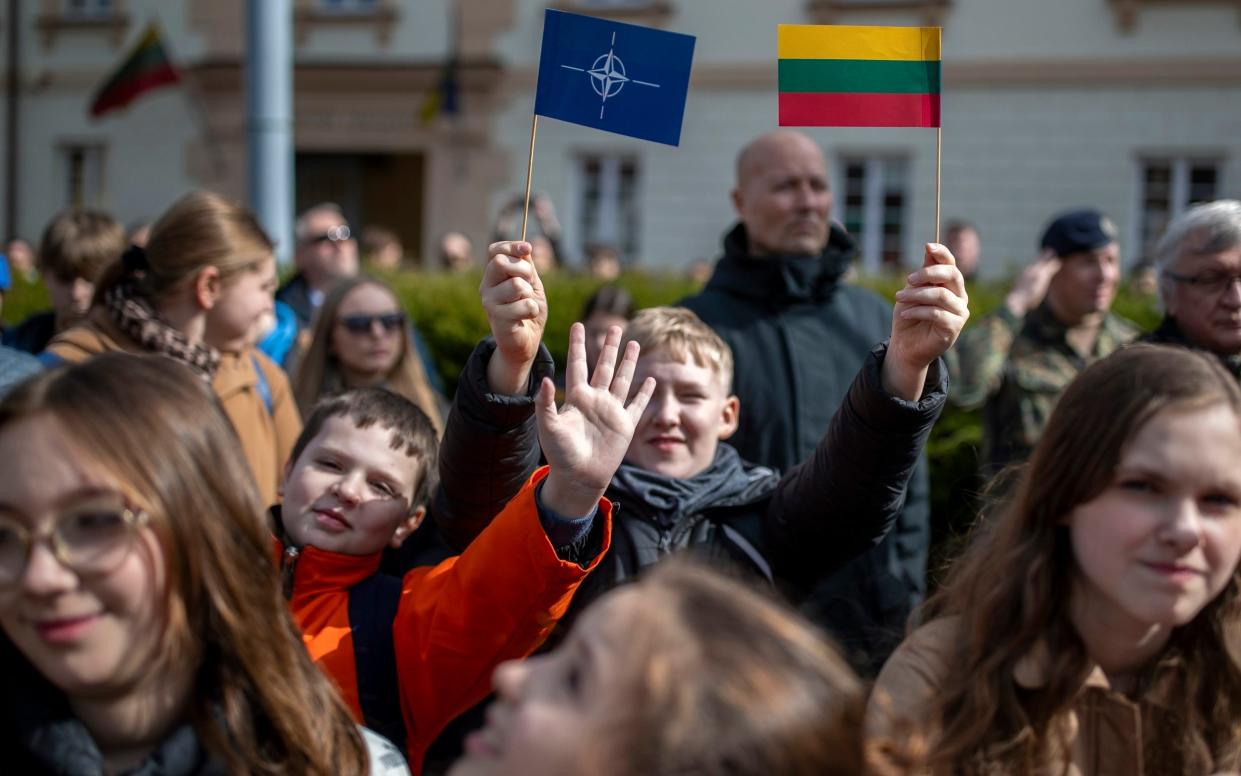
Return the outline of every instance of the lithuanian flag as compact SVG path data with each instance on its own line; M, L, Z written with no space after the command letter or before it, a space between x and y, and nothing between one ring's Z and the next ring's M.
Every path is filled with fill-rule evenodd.
M120 65L97 90L90 107L90 115L96 118L113 109L126 106L142 93L167 85L179 83L180 75L164 48L156 25L151 23Z
M778 25L779 126L893 126L940 127L941 55L941 28L802 25Z

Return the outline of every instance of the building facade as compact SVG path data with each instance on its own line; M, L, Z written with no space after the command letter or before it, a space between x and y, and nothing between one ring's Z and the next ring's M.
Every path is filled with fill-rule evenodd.
M729 198L736 152L747 140L776 125L776 23L943 25L942 215L976 222L983 236L983 274L1001 275L1035 254L1040 231L1054 211L1092 205L1112 215L1120 228L1126 264L1144 257L1168 220L1193 201L1241 194L1241 0L765 0L294 0L294 104L298 207L329 199L340 203L355 225L374 224L394 229L414 256L433 257L439 234L462 230L479 246L491 240L497 213L524 188L543 11L548 6L693 34L698 38L681 142L676 149L543 119L539 122L533 186L557 205L567 259L576 264L592 244L612 244L633 265L673 269L714 257L733 216ZM183 191L205 186L239 198L245 193L244 0L20 0L16 232L32 239L56 210L72 203L99 204L127 222L151 218ZM828 155L835 200L833 215L859 237L866 269L913 264L935 231L935 133L932 129L807 129ZM94 122L86 110L93 92L150 20L157 20L185 82L150 94ZM436 91L452 59L458 111L426 118L427 97Z

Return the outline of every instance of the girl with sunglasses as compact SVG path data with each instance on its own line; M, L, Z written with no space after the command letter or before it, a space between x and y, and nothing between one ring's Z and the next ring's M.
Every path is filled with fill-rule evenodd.
M154 223L145 249L133 247L107 270L97 286L88 320L58 335L46 348L50 359L77 362L98 354L115 351L158 354L184 364L214 389L240 438L264 505L274 504L284 464L302 427L285 372L253 346L259 323L273 309L276 272L273 245L249 209L209 192L196 192L181 197Z
M367 277L356 277L342 280L329 291L316 316L311 341L294 370L293 391L305 417L320 399L352 388L381 386L408 398L431 419L437 430L443 430L441 398L431 385L412 343L407 319L394 292L380 280Z
M205 384L183 366L143 356L107 354L83 364L55 369L24 383L0 405L0 542L0 743L5 773L38 774L328 774L408 773L396 752L356 726L326 678L312 664L281 596L259 497L228 421Z
M887 734L920 731L929 749L926 772L937 774L1201 774L1241 770L1241 468L1241 387L1214 357L1178 348L1135 346L1090 366L1063 393L1006 510L987 522L927 608L928 620L894 653L877 680L868 717L872 731Z

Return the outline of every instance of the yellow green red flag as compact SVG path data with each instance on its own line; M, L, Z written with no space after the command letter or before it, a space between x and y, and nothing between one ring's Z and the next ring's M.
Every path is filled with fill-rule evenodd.
M940 127L941 55L941 28L815 25L778 25L779 126L893 126Z

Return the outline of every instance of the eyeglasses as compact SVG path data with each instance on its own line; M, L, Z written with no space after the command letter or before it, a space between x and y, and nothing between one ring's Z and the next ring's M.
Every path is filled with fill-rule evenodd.
M64 566L83 576L103 575L115 570L130 552L137 529L148 524L149 518L146 512L134 512L124 506L106 505L85 505L58 517L50 530L36 534L9 515L0 515L0 588L15 587L24 574L34 545L46 541L56 559Z
M384 332L392 332L399 329L404 325L406 318L402 311L375 315L367 315L363 314L344 316L338 319L338 323L352 334L363 335L371 332L375 323L379 323Z
M1208 294L1217 295L1231 288L1233 283L1241 280L1241 274L1211 272L1195 275L1184 275L1170 271L1164 271L1163 275L1171 280L1184 284Z
M345 225L339 225L328 229L323 233L307 237L307 242L312 243L323 243L327 242L336 243L346 241L351 238L351 231L349 226Z

